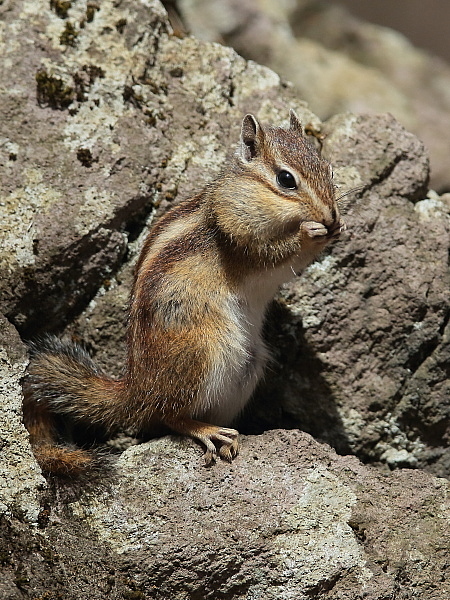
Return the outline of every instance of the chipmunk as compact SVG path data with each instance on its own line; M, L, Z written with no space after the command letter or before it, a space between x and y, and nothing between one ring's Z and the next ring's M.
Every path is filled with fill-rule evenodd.
M263 373L269 354L262 336L266 308L280 285L305 269L329 242L337 238L345 227L340 217L329 163L322 159L304 135L298 117L291 110L289 128L263 126L251 113L244 116L238 148L219 176L199 194L181 202L162 217L148 234L137 263L129 310L126 363L122 378L115 380L102 373L84 349L51 336L32 346L29 373L24 386L24 421L29 431L34 451L44 471L73 474L88 467L92 459L87 451L58 445L54 419L57 414L87 426L101 426L111 433L121 429L144 433L160 424L179 434L192 437L204 444L206 464L211 464L218 456L230 462L238 453L238 432L229 426L247 403Z

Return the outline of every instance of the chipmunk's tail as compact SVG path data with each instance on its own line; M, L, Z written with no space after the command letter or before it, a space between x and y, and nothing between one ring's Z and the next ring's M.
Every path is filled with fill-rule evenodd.
M34 453L44 473L70 477L76 476L98 466L98 461L95 455L88 451L61 443L57 425L58 415L69 417L72 422L101 428L111 431L117 426L117 405L120 401L121 383L108 377L100 371L86 351L78 345L65 342L54 336L48 336L30 344L30 363L24 385L24 423L30 434L30 439Z

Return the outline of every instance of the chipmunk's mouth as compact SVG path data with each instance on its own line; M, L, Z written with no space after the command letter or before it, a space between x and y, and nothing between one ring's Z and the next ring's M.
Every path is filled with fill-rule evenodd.
M342 232L346 230L346 225L341 219L335 221L328 225L323 222L317 221L304 221L301 225L301 229L306 236L312 240L315 240L320 243L326 243L339 237Z
M337 239L345 230L346 232L347 227L344 221L341 220L336 222L331 226L326 228L328 229L328 233L327 238L332 239Z

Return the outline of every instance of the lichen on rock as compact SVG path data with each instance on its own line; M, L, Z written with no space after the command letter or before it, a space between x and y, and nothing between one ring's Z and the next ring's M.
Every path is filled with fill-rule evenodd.
M40 492L46 485L30 448L27 431L22 423L21 412L22 399L21 390L21 381L27 364L27 360L25 348L16 330L4 317L0 315L0 399L0 453L1 457L0 470L0 517L20 518L31 524L37 524L40 511Z
M3 175L0 190L0 300L3 319L1 426L2 453L0 562L5 573L0 584L1 597L134 598L277 599L284 598L436 598L436 588L444 598L448 565L448 482L421 471L400 468L418 466L448 477L448 423L449 303L448 294L449 200L427 190L429 164L422 144L388 115L338 115L323 123L277 74L219 45L173 36L164 10L157 0L112 2L21 0L0 7L9 33L2 38L0 152ZM269 123L287 123L289 107L295 109L309 130L318 132L323 155L332 162L339 194L358 186L357 197L346 197L348 233L301 277L282 289L268 321L268 337L276 359L240 425L242 432L261 434L244 436L240 458L205 470L197 445L171 436L128 447L99 481L47 485L35 463L20 416L20 384L27 358L14 326L24 338L52 330L82 338L105 369L118 376L123 366L126 307L135 261L148 230L172 203L199 191L226 163L227 151L237 141L242 115L250 111ZM339 455L298 428L333 444L337 449L399 470L364 466L356 457ZM73 45L60 43L68 22L77 34Z

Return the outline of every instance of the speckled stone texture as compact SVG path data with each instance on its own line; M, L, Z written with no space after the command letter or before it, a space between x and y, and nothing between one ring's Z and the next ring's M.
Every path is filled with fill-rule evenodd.
M243 59L229 48L173 36L162 6L155 0L112 1L6 0L0 4L0 166L0 277L2 386L0 432L0 597L7 599L186 599L199 600L314 599L441 600L448 595L449 534L447 481L434 476L448 474L448 428L449 300L448 295L449 197L427 191L428 159L421 143L389 116L339 115L323 124L273 71ZM226 164L227 150L237 141L242 115L250 111L269 123L286 123L291 106L322 141L323 153L333 164L339 194L359 185L347 208L348 233L301 277L282 289L269 318L267 336L276 360L239 426L246 434L238 460L204 469L200 449L194 443L169 437L130 447L95 480L71 483L45 482L33 458L20 413L20 384L27 361L22 340L50 330L83 339L99 363L112 374L120 374L124 356L124 321L134 262L149 228L172 203L196 192ZM298 428L381 467L364 466L357 457L340 456ZM388 467L424 467L433 473L404 469L390 472Z
M22 405L21 382L27 363L27 359L25 347L15 329L4 317L0 315L0 466L0 516L5 515L9 517L14 514L27 521L36 522L40 509L40 502L39 491L44 488L45 482L35 461L28 440L28 435L22 423Z

